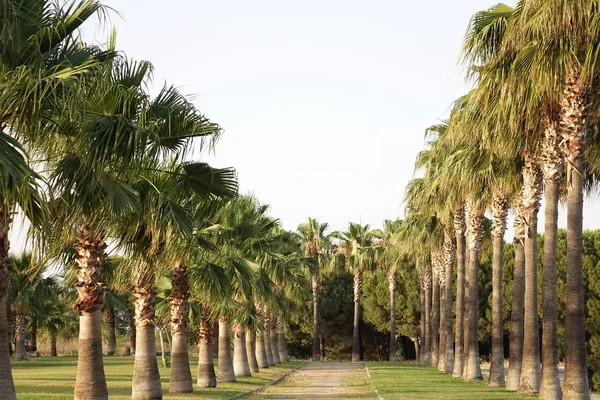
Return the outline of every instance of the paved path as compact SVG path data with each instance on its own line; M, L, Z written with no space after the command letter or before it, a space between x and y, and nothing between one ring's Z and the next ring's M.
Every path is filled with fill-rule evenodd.
M265 399L353 399L378 399L369 382L362 363L317 362L319 363L307 363L304 367L293 373L277 384L269 386L263 391L245 398L254 400Z

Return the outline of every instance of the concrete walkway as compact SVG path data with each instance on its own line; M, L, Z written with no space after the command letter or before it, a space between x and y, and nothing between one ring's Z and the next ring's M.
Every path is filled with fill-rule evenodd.
M377 399L377 396L370 385L365 371L362 364L354 363L324 362L310 362L277 384L269 386L263 391L245 398L254 400L263 399L364 399Z

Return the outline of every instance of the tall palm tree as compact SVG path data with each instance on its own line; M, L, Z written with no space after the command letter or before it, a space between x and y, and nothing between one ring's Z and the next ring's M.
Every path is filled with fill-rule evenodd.
M320 274L327 262L327 256L326 252L330 245L330 239L326 232L328 228L328 224L319 222L315 219L309 217L308 221L298 226L297 230L303 247L305 257L312 259L313 270L311 274L311 279L313 299L313 333L312 360L316 361L320 360L319 325L319 313L318 309L319 291L319 284Z
M0 205L0 282L6 282L9 249L8 234L17 204L38 228L41 221L32 214L38 210L35 183L37 176L28 166L21 145L16 139L33 148L48 138L42 133L45 118L53 113L56 104L61 103L66 88L76 84L79 76L91 69L102 53L79 43L76 39L79 28L92 16L103 12L103 6L97 1L76 2L71 1L58 4L51 1L24 2L7 0L2 3L3 11L1 16L3 44L0 48L0 84L2 88L0 96L0 144L2 148L2 197ZM7 349L0 347L0 385L4 388L8 399L15 398L14 388ZM6 339L7 324L6 319L6 284L0 284L0 341Z
M374 237L369 225L363 225L354 223L350 223L347 230L343 232L336 232L335 237L342 241L338 246L338 256L341 256L344 267L353 274L354 280L354 317L353 334L352 361L361 361L362 346L360 332L361 312L360 299L362 295L362 288L363 272L373 267L374 261L374 257L372 245L372 241ZM340 262L339 259L334 262Z
M397 265L400 259L404 257L403 250L398 242L399 233L401 228L402 221L398 219L394 221L385 219L383 230L374 230L374 235L379 240L376 244L376 262L388 278L388 284L390 300L390 327L389 350L389 361L393 362L397 361L396 348L396 307Z

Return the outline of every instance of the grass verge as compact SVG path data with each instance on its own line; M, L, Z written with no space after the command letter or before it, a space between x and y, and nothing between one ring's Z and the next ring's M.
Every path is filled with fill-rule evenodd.
M533 396L520 396L503 388L494 388L488 387L485 381L466 382L461 379L440 372L434 368L412 363L386 363L368 362L368 367L374 387L385 400L403 400L424 399L433 400L437 399L452 400L478 399L495 400L527 400L538 399Z
M55 400L72 399L76 373L77 357L41 357L27 361L13 362L12 366L17 395L20 400L51 399ZM218 384L217 388L209 389L194 388L195 393L184 395L169 395L169 368L163 368L159 358L159 366L164 396L169 399L224 399L256 389L278 378L301 364L301 361L290 361L264 370L252 377L240 377L236 383L228 383ZM104 358L105 371L110 399L130 399L134 357L120 356L110 356ZM197 358L191 358L191 371L195 381L197 362Z

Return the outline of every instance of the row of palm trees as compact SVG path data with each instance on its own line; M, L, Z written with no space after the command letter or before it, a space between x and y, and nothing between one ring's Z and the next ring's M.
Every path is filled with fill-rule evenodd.
M198 291L204 318L218 318L223 332L227 332L230 321L235 321L236 332L271 326L274 300L294 297L285 295L296 273L288 257L293 253L276 221L266 215L267 208L248 198L236 199L238 184L233 168L214 168L205 163L190 160L206 148L212 149L222 129L208 119L175 87L164 86L154 98L148 92L153 66L147 61L132 61L116 49L116 37L113 33L104 47L86 45L79 35L80 28L92 18L106 19L109 10L97 0L58 2L39 0L2 0L0 16L2 29L0 68L0 181L2 197L0 211L0 342L7 343L7 277L10 266L8 235L15 215L22 213L31 222L30 237L34 255L31 269L56 261L76 266L76 274L65 274L65 280L72 281L78 297L73 304L79 315L78 362L74 398L108 398L102 355L102 312L106 291L127 287L133 298L136 355L132 388L134 398L162 398L156 358L155 332L157 281L165 275L171 275L170 324L174 343L171 391L189 391L191 379L187 357L189 295ZM7 346L0 346L0 384L7 399L16 399ZM121 264L122 278L109 282L110 264ZM17 342L21 344L23 313L19 312ZM109 260L107 250L126 257L121 261ZM205 323L203 342L211 344ZM263 315L257 312L261 304L268 304ZM198 274L191 284L189 274ZM225 359L219 368L228 366Z
M477 337L477 285L480 247L488 214L493 247L493 271L492 350L489 384L527 393L539 393L543 399L590 399L584 321L582 262L582 212L584 191L595 184L597 159L595 142L597 103L599 2L591 0L520 0L515 8L499 4L473 15L464 41L462 57L475 88L455 102L448 120L427 130L428 146L417 158L416 169L420 175L409 184L406 195L408 235L420 253L417 257L422 271L422 330L424 349L422 361L465 379L481 379ZM561 389L558 373L556 295L556 248L558 205L560 198L566 199L567 211L566 341L564 383ZM510 367L505 383L502 317L502 267L504 235L510 208L515 212L515 263L511 323ZM545 201L545 215L542 284L542 339L540 347L537 289L537 222L542 194ZM455 329L452 333L452 271L456 267L457 284Z

